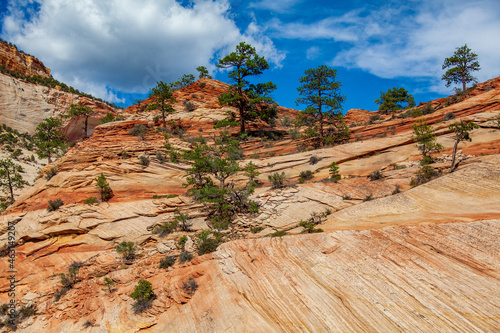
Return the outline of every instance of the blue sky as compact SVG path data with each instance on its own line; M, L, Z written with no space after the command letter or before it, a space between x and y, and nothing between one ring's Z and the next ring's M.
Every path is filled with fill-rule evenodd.
M81 90L123 106L128 106L136 99L145 97L157 80L174 81L186 73L196 74L194 69L200 65L208 66L214 78L227 82L227 73L216 68L217 59L231 52L241 40L256 47L259 54L265 56L271 67L257 81L273 81L279 87L273 96L281 106L302 109L294 104L300 79L306 69L326 64L338 70L337 79L343 83L342 93L348 96L343 110L357 108L376 110L374 102L381 92L393 87L405 87L419 103L451 94L453 87L446 88L440 79L443 73L441 67L445 57L451 56L456 48L466 43L479 57L481 69L475 76L483 81L500 75L500 0L473 1L469 0L351 1L256 0L252 1L205 0L191 1L157 0L82 0L73 2L60 0L0 0L0 36L40 59L51 69L54 77Z

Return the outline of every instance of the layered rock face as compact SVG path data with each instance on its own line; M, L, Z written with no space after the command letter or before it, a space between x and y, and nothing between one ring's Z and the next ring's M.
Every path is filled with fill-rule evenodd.
M17 72L24 76L32 76L36 75L44 77L50 77L50 69L46 67L40 60L30 55L19 52L17 48L6 43L0 40L0 66L4 66L6 69Z
M167 256L180 254L177 243L183 234L187 235L186 250L196 252L196 233L209 228L203 206L184 194L187 163L164 161L156 153L167 154L163 132L152 120L159 112L142 111L138 105L125 110L128 120L97 126L91 138L78 143L63 157L52 164L59 172L51 179L39 178L0 218L0 246L6 245L8 223L15 224L17 233L16 262L17 299L21 305L37 304L38 314L20 324L19 332L72 332L86 329L91 332L306 332L495 332L500 314L500 304L497 296L500 262L498 238L500 231L500 131L494 119L500 116L500 89L496 78L461 102L445 106L443 101L433 101L438 111L421 117L393 119L388 114L371 124L359 125L372 117L363 110L351 112L352 140L342 145L296 153L298 146L308 141L289 137L283 116L292 117L296 111L281 109L278 125L274 128L262 123L251 124L256 129L269 129L286 134L280 139L251 138L241 144L247 158L240 162L242 167L251 161L257 166L262 184L252 198L260 205L258 214L237 216L231 231L234 238L213 252L167 269L159 269L159 261ZM189 139L198 135L209 136L220 131L212 126L234 109L219 106L216 95L228 87L221 82L204 79L176 93L176 112L168 116L169 121L180 122L186 131L183 136L166 139L175 149L190 149ZM435 155L433 167L444 172L442 177L412 188L409 182L420 167L421 156L412 139L411 125L421 118L433 126L444 151ZM473 141L459 144L459 167L454 173L446 174L454 141L447 125L458 120L472 120L481 127L471 134ZM134 313L130 296L140 278L151 281L156 297L151 308L140 314ZM193 224L190 232L174 232L163 238L152 232L155 226L172 219L177 209L189 215ZM70 263L82 262L77 283L57 302L53 296L61 287L59 274L68 272ZM94 179L103 172L114 194L110 201L97 204L83 204L90 197L100 197ZM113 247L124 240L135 242L139 247L138 258L132 263L123 262ZM299 222L327 211L320 225L324 233L305 234ZM8 302L7 260L0 260L0 303ZM285 172L290 186L283 189L270 190L268 176L277 172ZM338 162L343 179L335 183L324 181L329 175L329 165ZM61 198L65 204L55 212L47 212L48 201ZM302 171L312 171L313 179L303 184L296 184ZM192 295L184 286L190 277L196 281L198 288ZM105 277L117 283L111 292L103 290ZM371 180L367 176L376 169L382 171L383 180ZM139 126L147 128L143 137L132 135L130 130ZM195 111L185 110L184 99L196 104ZM457 119L444 121L442 116L452 111ZM277 231L288 232L284 237L268 237ZM141 162L141 155L149 158L148 166ZM234 180L244 180L240 172Z

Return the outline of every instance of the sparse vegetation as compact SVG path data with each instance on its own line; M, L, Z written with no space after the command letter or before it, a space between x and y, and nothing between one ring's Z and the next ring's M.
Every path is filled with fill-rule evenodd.
M146 126L142 124L138 125L134 125L134 127L129 130L129 134L131 135L138 136L143 140L145 139L145 136L148 130Z
M364 202L373 200L373 198L372 194L366 196L365 197L362 201Z
M443 117L443 121L447 121L450 120L455 119L456 116L455 115L453 112L450 112L446 113Z
M50 212L58 210L64 203L61 198L59 198L55 200L49 200L48 203L47 211Z
M211 236L211 235L210 231L206 230L205 230L198 234L197 233L196 238L195 242L198 254L201 255L208 253L214 252L219 244L222 243L222 239L220 238L219 234Z
M313 155L315 156L311 156L309 160L309 164L314 165L318 163L321 159L322 158L318 158L320 157Z
M186 262L188 262L192 260L194 256L189 252L185 250L181 252L179 256L179 262L182 264Z
M166 127L166 114L174 112L172 105L176 101L172 94L175 89L171 84L168 84L161 81L157 81L157 86L152 88L150 94L150 98L154 98L155 102L148 105L146 109L149 110L154 110L159 109L163 122L163 127Z
M336 182L341 179L341 176L339 172L339 168L337 163L336 162L332 162L329 168L330 179L331 181Z
M422 167L416 172L415 177L411 179L410 186L415 186L423 184L439 176L440 173L429 165L422 165Z
M432 152L437 152L444 148L442 145L436 142L435 132L428 124L421 120L412 126L414 133L413 140L417 142L417 147L421 152L424 157L429 155Z
M303 183L307 181L307 180L311 180L314 177L310 169L305 171L301 171L299 175L299 183Z
M113 195L112 191L108 182L104 174L102 172L101 175L95 179L96 183L96 187L99 189L102 202L103 201L108 201Z
M132 242L123 241L123 242L116 246L115 249L119 254L121 254L123 259L129 261L127 260L131 260L135 259L136 255L137 248L135 244Z
M455 163L456 153L459 142L464 141L472 141L471 137L469 132L480 127L473 122L465 122L461 119L460 123L454 123L449 125L449 129L454 132L455 136L455 142L453 151L452 156L452 161L451 166L449 172L452 172L456 167Z
M104 279L104 286L106 287L101 290L106 291L109 293L113 290L114 285L116 284L115 281L110 278L106 277Z
M187 100L184 100L183 103L186 111L191 112L195 110L196 109L196 105L192 102Z
M66 136L60 129L62 126L62 120L50 117L43 120L36 128L35 140L35 144L37 148L37 155L41 158L47 157L49 165L52 161L52 156L58 154L64 149L66 141Z
M70 264L67 273L60 273L60 282L62 286L61 289L57 290L54 294L55 300L56 302L70 290L76 283L80 281L78 276L79 270L83 265L79 262L74 262Z
M268 178L272 185L272 189L276 189L285 187L285 185L286 177L284 172L280 173L277 172L271 175L268 175Z
M400 186L398 183L392 193L392 195L393 195L397 194L401 192Z
M380 180L384 178L381 170L375 170L369 174L370 181Z
M153 291L151 282L143 279L140 279L132 294L130 296L135 302L133 305L134 313L140 313L152 307L152 302L155 298L155 295Z
M188 295L192 296L198 288L198 284L197 283L193 277L189 277L187 281L183 282L183 289Z
M45 179L48 180L52 179L58 172L57 173L57 169L56 167L53 167L49 168L45 174Z
M175 256L174 256L170 255L172 256L167 256L164 258L160 260L160 265L158 266L162 269L165 269L170 267L174 265L176 260L175 261Z
M87 198L84 202L84 204L91 205L92 205L98 202L97 198L95 197L91 197Z
M141 165L146 167L149 166L150 163L149 156L145 155L141 155L140 157L139 155L139 161Z
M260 233L263 229L264 231L264 227L262 226L254 226L250 227L251 232L255 234L258 233Z
M284 230L281 230L277 231L269 235L271 237L281 237L287 234L288 233Z

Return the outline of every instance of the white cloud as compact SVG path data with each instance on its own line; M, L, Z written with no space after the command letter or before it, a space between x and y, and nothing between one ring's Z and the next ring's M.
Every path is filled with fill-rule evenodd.
M320 51L319 47L315 46L311 46L306 52L306 58L310 60L314 60L315 59L320 55Z
M195 68L200 65L215 69L210 63L216 53L229 50L244 39L257 48L271 63L280 66L285 54L277 50L272 41L261 33L257 27L249 27L243 35L231 17L228 0L196 0L186 7L173 0L111 0L107 1L91 0L81 0L77 2L68 2L60 0L36 0L40 9L30 21L25 16L26 8L18 0L9 0L9 14L3 19L3 38L16 44L22 49L36 56L52 69L53 76L84 91L94 90L97 97L119 100L111 91L145 93L159 80L172 81L187 73L195 73Z
M279 13L285 13L290 11L292 7L296 5L298 3L302 1L300 0L275 0L271 1L267 0L261 0L256 2L252 2L249 4L249 8L252 8L264 10L268 10Z

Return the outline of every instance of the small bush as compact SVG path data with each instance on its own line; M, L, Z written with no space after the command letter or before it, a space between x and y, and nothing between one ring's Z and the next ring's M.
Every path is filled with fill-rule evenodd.
M186 111L191 112L195 110L196 109L196 105L192 102L187 100L184 100L183 103Z
M140 164L147 167L150 163L149 156L145 155L141 155L140 157L139 155L139 160Z
M401 191L399 184L397 184L396 187L392 193L392 195L394 195L400 193Z
M177 248L180 249L184 249L186 243L188 239L186 235L184 235L178 240L177 244Z
M115 249L119 254L121 254L124 260L133 260L136 256L136 252L137 248L133 242L129 242L123 241L123 242L116 246Z
M288 131L292 139L295 140L299 138L300 136L300 131L298 129L294 128L293 128Z
M114 113L108 113L100 120L99 124L103 124L116 121L122 120L124 119L123 116L116 116L112 114Z
M301 171L299 175L299 183L303 183L308 180L312 179L314 177L311 171L309 170L305 170L307 171Z
M198 255L202 255L213 252L217 249L218 245L223 241L218 237L209 237L211 233L207 230L206 230L201 232L201 233L196 235L197 238L195 242L196 242L196 246L198 254Z
M126 151L122 151L121 155L120 153L122 159L128 159L130 156L128 152Z
M177 229L178 223L175 219L171 221L168 221L154 228L154 233L158 233L160 237L164 237L172 233Z
M435 110L431 103L429 102L428 102L425 107L421 109L422 114L425 115L432 114Z
M206 83L205 82L201 82L200 84L199 82L199 87L203 89L206 85Z
M194 295L194 294L198 287L198 285L194 279L195 278L190 277L189 278L187 281L183 282L183 289L187 294L191 296Z
M130 135L139 136L143 141L145 138L145 136L147 132L147 128L145 125L141 124L142 125L136 125L128 131Z
M175 257L173 256L168 256L160 260L160 265L158 266L162 269L165 269L174 265L175 263Z
M53 177L58 173L56 168L54 167L52 167L48 170L47 171L45 175L45 179L47 180L49 180Z
M83 328L85 328L85 329L90 327L94 327L94 322L90 320L88 320L83 324Z
M102 201L106 201L110 199L113 195L112 191L109 184L106 179L105 175L102 172L101 175L95 179L96 181L96 187L98 187L100 191L101 199Z
M423 184L439 176L439 172L431 167L430 165L423 165L416 173L415 177L411 179L410 186L415 186Z
M184 250L184 252L183 250L179 256L179 262L182 264L186 262L188 262L192 260L194 256L189 252Z
M84 202L84 204L91 205L92 205L98 202L97 198L95 197L91 197L87 198Z
M446 113L443 117L443 121L447 121L450 120L455 119L456 116L455 115L453 112L450 112Z
M251 226L250 231L255 234L260 232L265 229L263 228L265 227L259 226L255 226L257 227L252 227Z
M285 127L289 127L293 124L293 120L287 116L284 116L281 122L281 125Z
M55 200L49 200L48 203L47 211L50 212L58 210L64 203L62 200L62 199L59 198Z
M371 116L369 120L368 124L372 124L381 119L381 116L377 114L372 116Z
M272 185L273 190L274 189L281 188L285 187L285 179L286 177L284 172L283 171L280 175L278 172L275 173L271 175L268 175L268 178Z
M373 198L372 194L368 195L363 199L363 202L369 201L373 200Z
M161 152L157 152L156 155L156 157L159 163L163 164L164 163L167 161L167 157L163 154Z
M311 156L309 160L309 164L314 165L318 163L318 162L322 159L316 156Z
M111 292L115 284L115 281L110 278L106 277L105 276L104 281L105 288L101 289L104 291Z
M287 234L288 233L284 230L279 230L281 231L277 231L271 234L270 233L270 237L281 237Z
M343 195L342 198L344 200L351 200L351 197L348 195Z
M377 170L372 172L369 174L370 181L378 180L383 179L383 175L381 170Z
M422 160L420 161L420 165L428 165L433 163L434 161L434 160L431 156L427 155L424 155Z
M330 180L333 180L331 181L336 182L341 179L341 175L339 173L339 168L337 163L336 162L332 162L329 168Z
M155 295L152 288L152 284L148 281L140 279L137 286L135 287L134 292L129 296L135 300L133 307L135 313L140 313L150 308L155 297Z

